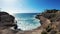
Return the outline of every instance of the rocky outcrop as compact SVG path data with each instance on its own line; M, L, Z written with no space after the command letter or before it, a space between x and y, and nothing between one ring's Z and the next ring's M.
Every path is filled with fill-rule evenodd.
M4 12L0 12L0 27L3 26L11 27L12 26L16 25L14 22L15 18L11 15L7 14L9 13Z
M59 31L60 33L60 10L56 10L55 9L51 10L47 10L44 12L36 16L36 18L40 20L41 25L40 29L42 27L44 30L43 29L42 34L45 34L43 33L48 34L60 34ZM46 19L48 19L47 23L46 20Z
M0 34L11 34L15 32L10 28L15 27L16 27L17 24L13 21L15 21L15 17L14 17L11 15L5 12L0 12Z

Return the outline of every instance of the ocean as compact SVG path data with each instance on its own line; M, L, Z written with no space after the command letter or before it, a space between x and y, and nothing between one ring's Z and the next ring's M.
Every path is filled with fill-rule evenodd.
M35 16L39 13L18 13L14 14L15 17L17 22L18 28L18 29L25 30L31 30L36 28L40 26L41 25L38 19L35 18Z

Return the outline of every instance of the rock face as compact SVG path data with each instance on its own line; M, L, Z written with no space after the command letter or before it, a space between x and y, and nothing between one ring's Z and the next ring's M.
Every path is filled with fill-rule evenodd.
M41 26L44 30L43 29L42 34L45 34L43 33L48 34L60 34L60 10L56 10L55 9L51 10L47 10L44 12L36 16L36 18L40 20ZM47 23L46 20L46 19L48 19Z
M7 14L9 13L4 12L0 12L0 34L12 34L13 32L14 31L9 28L14 27L17 25L14 21L15 19L15 17L12 17L14 16Z
M11 15L7 14L9 13L4 12L0 12L0 26L8 26L6 27L11 26L9 27L16 25L14 22L15 18Z

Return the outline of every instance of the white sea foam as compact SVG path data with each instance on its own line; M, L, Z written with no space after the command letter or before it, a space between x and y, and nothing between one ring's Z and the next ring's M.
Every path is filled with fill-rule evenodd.
M17 21L18 23L17 22L18 28L18 29L27 30L31 30L37 28L39 25L40 27L39 21L37 20L32 21L36 23L35 24L33 23L27 23L30 21L20 20L22 21Z
M27 14L25 15L26 14L22 15L20 14L16 16L17 23L18 27L18 29L25 30L31 30L36 28L42 25L40 24L38 19L35 18L36 15L31 14L33 15L28 14L30 15ZM18 18L18 16L19 16L19 17Z

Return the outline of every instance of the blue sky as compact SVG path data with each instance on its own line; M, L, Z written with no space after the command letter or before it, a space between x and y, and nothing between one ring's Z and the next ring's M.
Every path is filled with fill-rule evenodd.
M2 10L7 12L10 13L39 13L45 10L46 9L60 9L60 0L0 0L0 8L2 8Z

